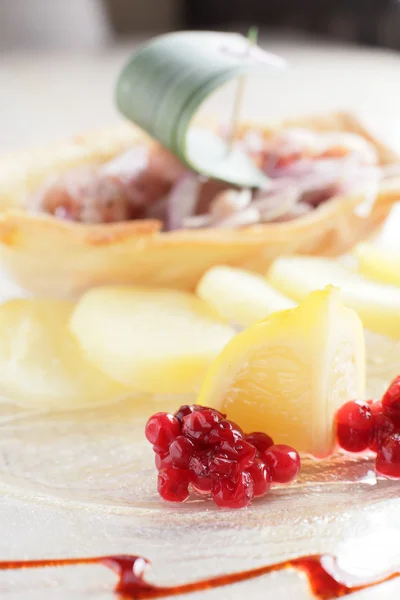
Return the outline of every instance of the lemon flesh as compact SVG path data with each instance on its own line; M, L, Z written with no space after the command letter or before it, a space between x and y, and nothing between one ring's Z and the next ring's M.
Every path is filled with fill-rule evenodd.
M8 301L0 306L0 394L3 398L22 405L39 408L48 408L62 410L113 401L127 394L127 389L116 383L96 368L86 362L78 344L69 331L67 326L73 307L72 303L65 301L19 299Z
M81 345L88 360L113 379L134 389L150 393L186 393L196 391L209 365L235 333L231 328L220 321L213 310L205 303L194 295L184 292L133 287L108 287L91 290L79 301L73 313L70 324L71 330Z
M300 301L314 290L321 289L331 284L340 288L344 304L358 313L365 327L373 332L395 338L400 338L400 287L372 281L332 260L314 257L304 257L296 256L279 258L272 264L268 274L268 279L281 293L286 294L294 300Z
M225 348L209 369L198 398L199 404L212 406L227 413L229 418L239 423L247 431L263 431L272 436L275 442L292 445L299 451L322 458L330 454L334 445L334 415L339 406L351 398L363 398L365 385L365 357L364 336L361 321L355 313L342 305L339 291L333 288L313 293L295 308L275 313L236 336Z
M197 294L214 308L222 318L231 323L246 327L278 310L283 310L295 306L294 302L280 293L268 283L264 277L245 270L224 266L215 266L206 272L197 286Z

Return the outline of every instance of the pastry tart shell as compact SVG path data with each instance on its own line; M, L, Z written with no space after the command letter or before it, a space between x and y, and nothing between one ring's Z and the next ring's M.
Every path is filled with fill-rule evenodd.
M93 225L64 221L51 216L28 213L24 206L25 199L51 174L61 173L75 167L108 160L136 143L155 144L142 131L130 124L123 124L113 129L96 132L49 148L6 157L0 159L0 268L15 283L28 293L60 297L76 297L86 289L98 285L120 283L170 287L192 290L204 272L215 264L239 266L263 273L276 257L283 254L302 253L334 256L343 253L360 240L372 234L387 215L393 203L400 199L400 177L380 188L371 214L366 218L356 215L355 209L364 199L362 195L350 195L333 198L306 215L287 222L261 224L236 230L207 229L161 232L162 224L156 220L140 220L109 224ZM400 159L396 153L373 137L352 115L342 112L322 116L293 119L272 127L257 125L266 135L284 127L303 127L320 131L346 131L361 135L375 146L381 164L399 163ZM243 132L253 126L244 124Z

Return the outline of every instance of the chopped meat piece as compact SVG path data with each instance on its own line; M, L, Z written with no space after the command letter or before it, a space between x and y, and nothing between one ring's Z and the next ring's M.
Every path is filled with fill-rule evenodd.
M106 164L79 169L48 181L35 197L31 199L31 210L45 212L61 218L87 223L107 223L145 217L146 210L168 193L172 186L184 172L184 168L175 157L163 150L151 151L145 144L139 145Z

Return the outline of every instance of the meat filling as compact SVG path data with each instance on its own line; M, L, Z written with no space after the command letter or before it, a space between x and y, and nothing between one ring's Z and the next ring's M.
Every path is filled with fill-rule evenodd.
M172 154L162 148L150 149L142 143L106 163L78 169L51 179L28 201L30 211L47 213L59 218L85 223L107 223L137 219L154 218L163 221L165 230L184 228L196 229L207 227L234 228L269 222L287 221L306 214L333 197L350 193L363 193L372 203L381 179L389 176L379 165L374 146L360 136L347 133L317 133L303 129L287 129L265 139L259 131L249 131L238 143L254 160L269 178L269 183L264 190L236 189L217 181L207 180L188 171Z

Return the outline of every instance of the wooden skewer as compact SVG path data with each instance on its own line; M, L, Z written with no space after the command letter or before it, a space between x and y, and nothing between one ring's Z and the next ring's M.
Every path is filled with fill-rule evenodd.
M232 151L233 145L236 138L239 124L240 112L243 101L244 94L247 77L244 75L238 78L234 100L233 109L231 117L231 121L229 131L229 135L227 147L229 153ZM246 52L247 56L251 49L257 42L258 36L258 27L250 27L247 37L249 42Z

